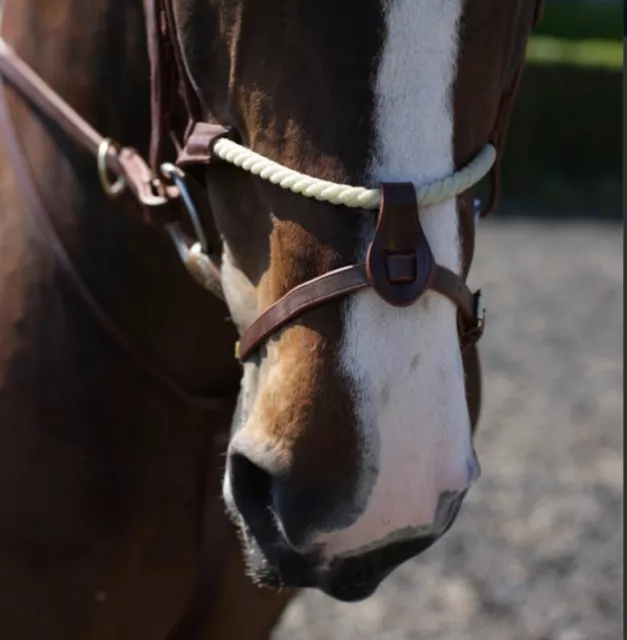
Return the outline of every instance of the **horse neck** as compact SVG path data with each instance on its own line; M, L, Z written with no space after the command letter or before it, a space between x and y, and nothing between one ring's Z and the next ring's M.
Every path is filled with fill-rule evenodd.
M163 231L148 228L132 215L135 202L125 206L110 201L100 190L93 158L85 155L51 123L45 121L12 93L8 96L12 120L24 147L33 176L56 233L92 294L128 336L134 339L160 367L188 388L217 391L234 389L240 374L232 355L234 329L225 322L226 312L223 304L199 288L184 271ZM149 137L149 79L142 0L97 0L86 4L83 0L7 0L2 33L18 52L83 118L104 134L147 153ZM57 287L58 263L53 269L40 269L37 286ZM26 217L18 211L24 200L14 193L15 224L26 225ZM45 242L36 250L42 264L50 259L50 251ZM7 197L6 182L2 188L4 201ZM51 324L47 314L44 323ZM28 258L32 270L33 257Z

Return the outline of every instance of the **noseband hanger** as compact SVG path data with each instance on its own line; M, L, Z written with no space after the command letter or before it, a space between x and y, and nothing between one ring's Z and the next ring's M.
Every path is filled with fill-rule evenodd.
M366 259L366 268L369 283L381 298L393 306L409 306L421 297L431 284L434 276L434 260L420 221L415 189L412 183L382 183L380 187L382 194L377 224L373 240L369 246Z

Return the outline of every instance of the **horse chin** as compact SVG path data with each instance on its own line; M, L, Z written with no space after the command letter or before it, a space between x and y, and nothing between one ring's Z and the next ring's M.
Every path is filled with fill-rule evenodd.
M301 554L283 545L278 537L272 545L261 547L244 523L238 523L245 560L247 574L257 586L278 590L289 588L297 589L306 588L315 588L338 601L347 602L357 602L371 597L390 573L407 560L420 554L427 549L437 540L439 536L432 536L395 543L354 557L338 558L328 562L323 561L320 551Z
M247 575L258 586L279 590L285 588L304 588L317 586L316 571L320 559L317 553L300 554L282 544L278 535L276 540L269 544L260 545L247 526L241 520L237 523L243 551Z

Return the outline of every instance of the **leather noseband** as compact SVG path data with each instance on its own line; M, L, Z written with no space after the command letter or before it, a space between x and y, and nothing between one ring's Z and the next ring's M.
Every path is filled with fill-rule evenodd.
M336 269L295 287L267 309L243 333L237 351L238 356L242 361L277 331L302 314L331 300L371 287L389 304L399 307L409 306L417 301L429 288L447 297L458 307L458 327L462 348L475 343L484 331L484 313L481 292L473 294L460 276L435 263L421 225L414 186L410 183L381 183L382 197L375 234L367 252L366 262Z

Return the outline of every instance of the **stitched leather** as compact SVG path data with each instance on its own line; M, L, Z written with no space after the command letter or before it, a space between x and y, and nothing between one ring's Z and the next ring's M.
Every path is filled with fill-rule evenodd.
M380 186L382 194L377 224L373 240L368 249L366 263L369 282L381 297L387 302L395 306L407 306L415 302L429 286L433 276L434 260L420 222L415 187L410 183L382 183Z

